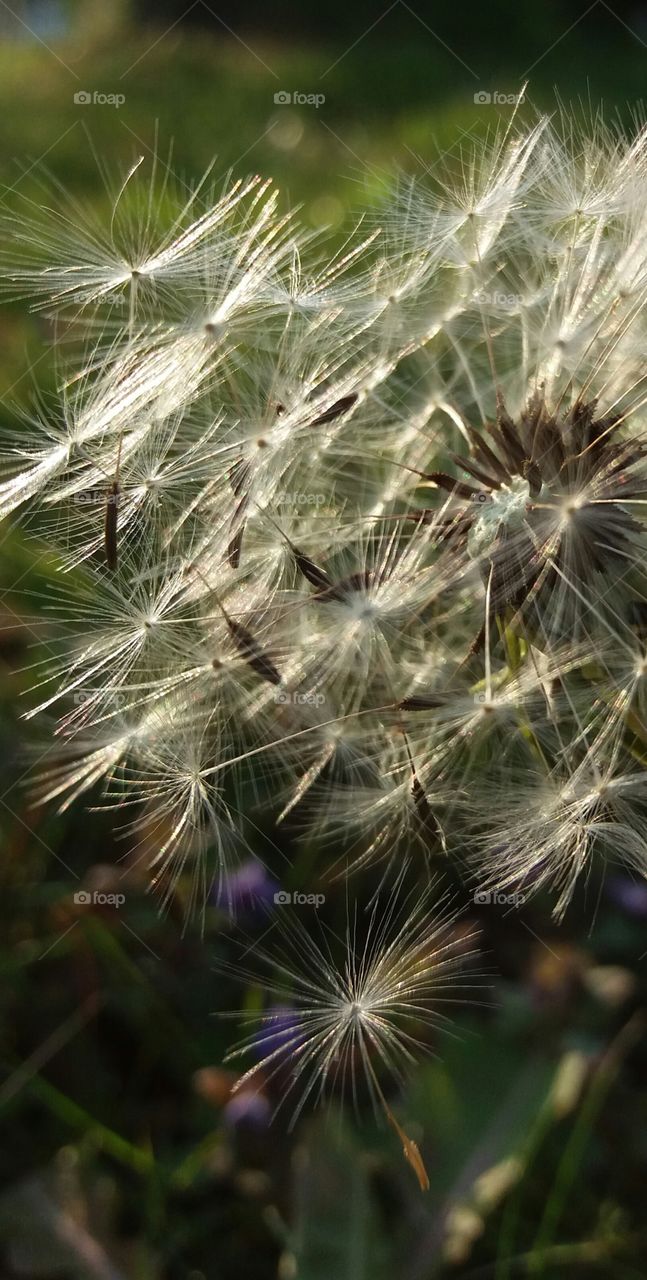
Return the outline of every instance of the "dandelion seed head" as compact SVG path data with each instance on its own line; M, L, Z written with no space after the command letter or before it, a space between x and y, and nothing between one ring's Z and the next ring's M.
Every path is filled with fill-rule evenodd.
M278 1105L293 1104L293 1124L308 1101L322 1103L337 1089L342 1098L348 1093L356 1101L360 1073L375 1109L385 1106L379 1076L393 1075L399 1080L422 1044L418 1038L425 1025L438 1029L446 1022L442 1006L468 998L472 983L478 987L472 938L453 934L454 914L445 896L431 910L431 888L414 902L410 894L403 893L401 878L383 901L373 903L363 922L356 907L349 907L345 939L340 947L332 934L311 935L298 921L280 922L280 943L275 952L256 949L256 960L268 976L263 979L276 1009L290 1008L289 1026L277 1048L274 1011L257 1015L259 1027L229 1055L234 1059L267 1047L260 1059L238 1082L238 1088L259 1073L270 1080L289 1063L291 1079Z
M579 878L601 873L612 854L645 873L640 763L647 740L646 660L647 379L644 366L647 308L647 133L638 127L629 138L596 117L584 129L565 115L524 127L517 119L418 178L397 180L369 234L355 227L335 254L286 212L272 184L256 176L217 188L211 176L181 192L168 188L157 163L139 160L112 184L107 224L62 195L41 209L17 195L14 211L3 211L2 278L8 293L61 316L67 336L55 352L57 393L8 432L0 458L0 515L16 513L57 558L62 573L48 603L56 653L35 667L32 715L55 711L59 757L40 790L64 804L95 785L136 830L139 810L159 822L159 872L166 884L211 858L232 870L247 850L246 828L273 815L328 862L391 867L408 851L425 867L441 858L460 875L472 864L498 888L520 881L551 889L562 914ZM350 1027L372 1017L375 990L356 985L342 991Z

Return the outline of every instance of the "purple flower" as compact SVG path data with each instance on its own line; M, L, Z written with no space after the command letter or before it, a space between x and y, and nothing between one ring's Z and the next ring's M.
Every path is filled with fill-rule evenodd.
M227 911L231 916L236 917L243 913L258 914L274 904L274 896L280 887L278 883L268 872L265 866L257 858L250 858L234 871L222 877L215 894L215 903Z
M288 1059L300 1042L299 1024L295 1010L289 1005L274 1005L269 1008L253 1038L254 1054L261 1060L284 1048L285 1054L278 1053L272 1064L278 1065L280 1058Z
M243 1125L259 1129L267 1128L271 1120L271 1105L264 1094L251 1090L245 1090L234 1094L224 1108L223 1115L226 1125L232 1128Z
M639 917L647 917L647 883L643 881L637 881L625 875L618 874L610 877L607 883L607 892L610 898L628 914Z

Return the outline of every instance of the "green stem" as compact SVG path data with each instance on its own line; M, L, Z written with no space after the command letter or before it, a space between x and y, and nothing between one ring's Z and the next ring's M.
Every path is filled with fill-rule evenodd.
M140 1175L149 1175L156 1169L155 1158L151 1151L134 1145L99 1121L83 1108L42 1077L36 1074L29 1082L28 1087L52 1113L69 1125L96 1140L103 1150L119 1162Z

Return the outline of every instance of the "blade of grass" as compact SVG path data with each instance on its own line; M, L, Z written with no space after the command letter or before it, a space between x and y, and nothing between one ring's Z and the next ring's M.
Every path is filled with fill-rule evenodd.
M635 1014L623 1028L602 1057L578 1114L558 1167L556 1176L532 1246L538 1259L532 1268L540 1275L545 1266L541 1260L554 1237L569 1191L575 1181L585 1148L597 1117L625 1056L645 1032L645 1020L641 1014Z
M138 1174L148 1176L156 1169L155 1157L149 1149L136 1146L101 1122L42 1077L35 1074L26 1086L59 1120L97 1141L104 1151L116 1160Z
M13 1071L0 1090L0 1109L12 1100L28 1082L30 1078L64 1047L96 1014L100 1006L100 997L94 993L66 1019Z
M612 1238L605 1240L595 1240L561 1244L550 1246L538 1252L535 1248L508 1258L507 1262L512 1271L522 1275L532 1274L538 1262L543 1266L604 1266L603 1280L607 1280L610 1275L609 1264L613 1261L613 1280L644 1280L644 1273L614 1260L614 1255L630 1246L638 1252L641 1243L636 1237L630 1240L626 1238L618 1239ZM464 1280L494 1280L497 1263L491 1263L465 1273Z

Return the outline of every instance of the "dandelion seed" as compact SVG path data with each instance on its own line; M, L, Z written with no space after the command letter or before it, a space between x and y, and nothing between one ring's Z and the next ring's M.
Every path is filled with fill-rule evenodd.
M424 1190L429 1184L418 1148L398 1124L387 1101L380 1077L391 1076L401 1083L416 1054L431 1047L422 1038L426 1028L437 1029L445 1025L444 1005L463 1001L479 982L465 983L458 973L475 962L474 936L455 932L456 916L446 895L432 906L433 890L403 892L401 877L383 905L376 900L364 919L356 906L349 909L344 942L322 926L317 940L293 913L277 917L280 942L271 953L255 947L255 956L271 974L262 981L274 1000L292 1008L291 1022L277 1045L276 1016L272 1011L253 1016L259 1028L227 1056L227 1062L254 1051L262 1059L242 1076L235 1088L244 1087L260 1073L268 1081L287 1070L290 1079L280 1098L279 1107L298 1097L290 1125L294 1125L308 1102L321 1103L337 1092L359 1104L359 1084L362 1077L375 1110L384 1114L397 1133L405 1155ZM246 978L255 976L233 965L230 971Z
M281 675L274 664L258 643L248 628L230 616L220 601L216 600L217 605L221 611L234 642L239 651L251 668L265 680L274 685L279 685L282 681Z

